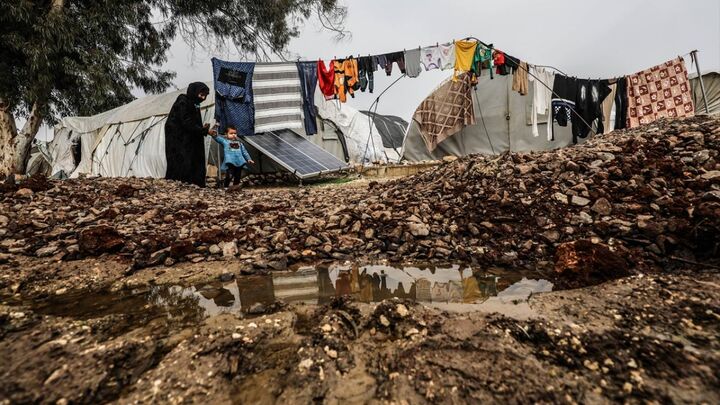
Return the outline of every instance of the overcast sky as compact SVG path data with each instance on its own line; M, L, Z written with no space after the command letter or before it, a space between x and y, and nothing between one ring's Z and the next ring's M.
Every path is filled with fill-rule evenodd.
M720 70L720 0L714 0L506 0L493 2L472 0L400 0L367 0L357 1L339 0L349 8L346 26L352 37L338 42L314 20L307 21L299 37L292 41L288 52L307 60L323 59L327 62L335 56L378 54L440 43L472 36L531 63L555 66L570 75L581 77L614 77L636 72L697 49L702 70ZM435 70L423 73L417 78L403 78L381 98L378 113L396 115L409 120L417 105L445 78L451 75L450 71ZM172 47L165 68L176 72L175 87L182 88L192 81L212 81L210 58L214 56L231 60L238 60L231 54L212 54L198 50L194 52L179 38ZM378 94L400 76L395 65L392 77L380 72L375 73L375 94L359 93L348 103L357 109L368 110ZM38 137L51 138L51 129L44 126ZM688 69L693 72L689 56L685 56Z
M327 61L336 56L378 54L434 44L472 36L531 63L555 66L568 74L580 77L613 77L639 71L695 49L699 50L700 65L703 70L720 70L720 0L583 0L507 0L494 2L471 0L405 0L401 1L377 0L341 1L349 8L346 26L353 36L340 42L334 42L331 33L322 31L318 23L312 20L305 25L300 36L291 42L289 52L309 60L321 58ZM403 78L381 98L378 113L398 115L408 120L421 100L452 72L438 70L423 73L417 78ZM166 68L177 71L176 87L181 88L193 81L212 81L210 56L233 59L233 55L210 55L199 50L192 56L187 45L177 40ZM360 93L348 103L359 109L369 109L377 94L401 75L395 66L392 77L375 72L375 94ZM695 71L687 55L688 69Z

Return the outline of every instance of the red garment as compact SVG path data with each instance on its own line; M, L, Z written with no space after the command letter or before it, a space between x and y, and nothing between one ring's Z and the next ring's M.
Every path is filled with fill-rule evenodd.
M505 64L505 56L503 52L497 51L496 51L494 55L494 64L496 68L496 73L501 75L501 71L500 66Z
M327 68L322 60L318 60L318 84L322 93L327 100L333 99L335 96L335 76L334 61L329 62L331 67Z

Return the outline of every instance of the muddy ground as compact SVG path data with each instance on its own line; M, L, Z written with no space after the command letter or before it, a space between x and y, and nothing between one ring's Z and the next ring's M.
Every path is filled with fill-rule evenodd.
M716 272L638 275L587 288L534 294L527 299L507 302L488 310L479 305L453 304L419 304L409 300L390 299L380 303L364 303L339 297L322 306L297 304L269 306L256 313L225 313L207 317L189 299L179 298L162 308L143 300L122 302L123 307L89 311L81 310L115 291L146 288L157 283L196 283L223 275L222 268L204 270L187 265L144 270L128 278L120 276L111 282L112 274L122 274L123 265L105 266L100 260L44 265L50 280L59 275L63 281L36 289L32 300L20 300L23 294L5 295L0 313L0 402L5 403L454 403L500 402L601 403L607 402L718 403L720 399L720 278ZM75 295L71 285L86 286L94 281L101 292ZM78 267L93 271L77 272ZM238 272L238 283L245 279Z
M595 138L575 147L540 153L465 157L401 180L299 188L213 190L153 179L76 179L56 182L38 178L0 183L0 403L481 403L720 403L720 118L698 118L662 122ZM365 263L462 264L462 269L404 269L399 273L366 273ZM316 275L301 273L302 266L311 266ZM275 280L276 274L289 271L289 278ZM514 288L528 294L504 296ZM383 276L399 276L391 286ZM268 277L275 290L267 297ZM532 291L533 279L544 288Z

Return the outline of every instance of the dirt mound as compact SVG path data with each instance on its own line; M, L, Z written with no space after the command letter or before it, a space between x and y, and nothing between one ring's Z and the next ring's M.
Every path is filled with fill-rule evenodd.
M117 231L111 247L134 262L134 268L181 261L227 260L236 257L259 263L279 263L281 268L295 263L359 258L416 261L459 261L482 265L541 268L552 274L559 245L585 239L623 257L630 269L646 271L669 267L678 262L711 265L717 261L720 239L720 119L699 117L691 119L657 122L647 126L596 137L581 145L542 153L516 153L493 157L476 155L459 159L418 175L368 187L332 187L283 190L243 190L231 193L220 190L199 188L165 180L141 179L82 179L51 182L53 188L40 192L6 193L0 197L0 254L76 258L81 229L94 226L108 226ZM82 249L85 254L101 254L109 249Z

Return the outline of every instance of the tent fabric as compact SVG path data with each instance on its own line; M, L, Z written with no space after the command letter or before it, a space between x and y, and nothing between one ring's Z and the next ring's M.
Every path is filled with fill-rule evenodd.
M389 148L397 150L401 150L404 137L408 127L408 122L401 118L396 116L375 114L368 111L359 111L366 116L373 116L373 121L381 136L384 148Z
M178 95L186 93L184 89L160 95L151 95L112 110L89 117L66 117L55 126L53 140L42 145L47 151L52 174L63 172L72 177L83 175L115 177L129 176L163 178L167 167L165 152L165 136L164 127L167 115ZM353 163L369 163L375 161L399 161L401 154L384 146L382 131L366 116L348 105L324 100L321 92L315 92L315 101L318 111L318 134L308 136L308 140L327 150L341 160ZM248 146L249 153L258 164L251 168L254 173L276 172L282 169L267 158L261 157L258 151ZM222 159L221 152L211 145L211 138L205 137L205 154L207 163L218 167ZM215 113L214 94L212 90L201 107L203 122L212 122ZM81 158L77 163L72 155L72 144L80 142ZM372 128L373 140L367 141ZM306 135L303 129L296 129L302 135ZM385 119L379 114L375 121ZM389 117L389 121L395 121L396 117Z
M479 77L479 84L472 93L476 124L467 126L454 135L439 144L433 152L428 152L419 130L418 123L414 121L410 123L405 138L403 149L403 158L409 161L439 160L446 156L455 156L460 157L475 153L490 154L498 154L508 151L524 152L546 150L572 145L572 135L570 127L555 126L555 141L547 141L545 137L536 137L532 136L531 117L531 102L536 83L531 81L528 95L522 96L512 90L512 75L496 76L492 79L486 75ZM538 115L538 129L542 133L546 130L548 115ZM452 79L448 78L438 88Z
M335 100L325 100L318 91L315 96L315 103L318 108L318 115L322 118L329 120L344 134L346 143L351 161L357 163L368 163L388 160L381 136L379 132L368 116L359 113L359 111L344 103L340 103ZM372 134L371 138L368 134Z
M716 114L720 113L720 72L716 71L709 71L702 74L702 78L706 93L708 106L710 114ZM705 114L706 112L701 87L696 73L689 74L690 80L690 85L693 95L693 99L696 114Z

